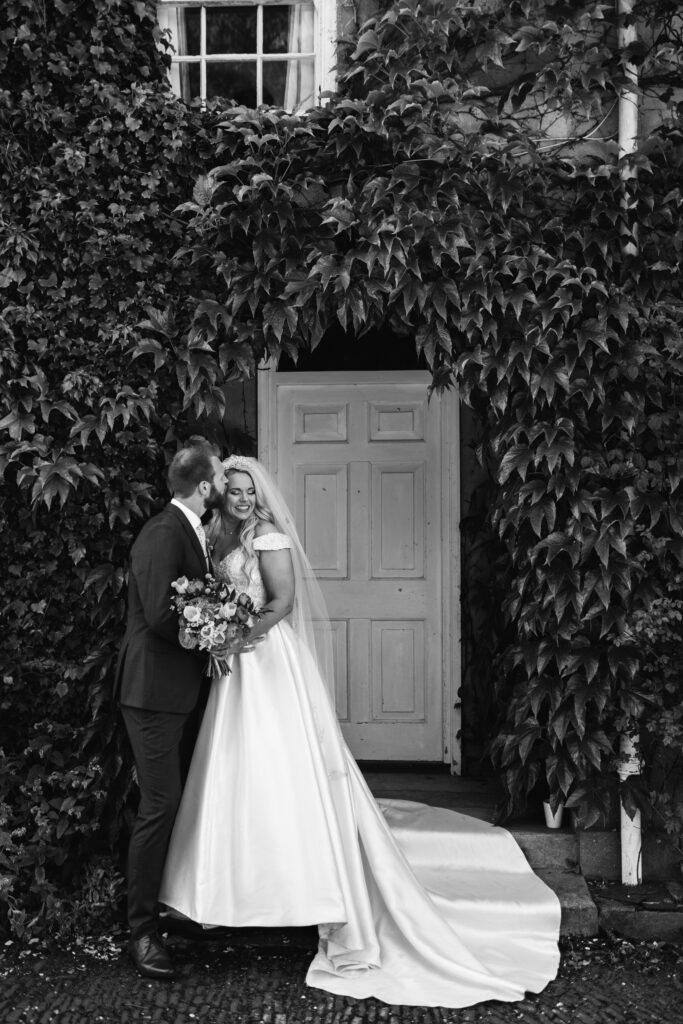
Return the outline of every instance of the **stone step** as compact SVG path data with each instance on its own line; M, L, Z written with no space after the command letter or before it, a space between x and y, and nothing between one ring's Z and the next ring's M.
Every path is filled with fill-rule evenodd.
M503 826L514 836L532 868L557 893L562 909L561 931L563 935L591 936L598 933L598 920L606 931L635 938L658 938L664 941L680 941L683 937L683 900L676 912L646 911L641 908L626 907L600 895L602 888L597 890L595 903L585 880L599 880L603 888L621 877L620 838L619 830L573 830L571 814L565 818L565 827L557 830L546 829L539 809L525 817L514 819ZM363 769L374 796L417 801L454 810L493 823L501 795L499 784L491 779L462 779L437 770L404 772ZM646 832L643 836L643 881L671 884L671 880L681 878L680 854L663 836Z
M567 829L551 830L542 825L513 825L507 827L524 853L531 868L557 894L561 907L561 935L592 936L598 934L598 911L579 866L579 845L577 833Z
M589 892L585 879L577 871L579 846L576 833L568 828L548 830L543 823L523 818L505 826L514 837L532 868L558 896L562 910L561 935L594 936L598 929L598 912ZM366 779L375 797L412 800L446 808L493 823L498 795L497 790L489 780L483 781L459 779L442 773L397 773L364 771Z
M578 864L583 875L590 879L619 880L621 876L620 839L618 830L572 830L572 814L566 814L563 829L553 830L545 828L540 807L524 817L514 819L503 826L514 835L533 869L575 870ZM413 800L454 810L492 823L502 794L498 780L487 778L463 778L435 768L417 771L379 770L364 768L363 773L373 793L378 797ZM643 880L667 880L680 878L680 854L664 836L646 831L643 836Z
M536 873L557 894L561 907L561 935L586 936L595 936L598 932L598 910L591 896L583 876L574 872L551 869L536 869Z
M513 823L504 827L514 836L533 870L576 871L579 865L579 846L576 833L568 829L551 830L542 825L517 825Z
M608 881L619 881L621 877L621 848L619 831L586 830L577 832L578 854L582 872L588 879L602 879ZM673 843L664 836L645 831L642 836L642 871L643 881L667 881L681 878L681 855Z
M621 841L619 830L583 830L573 831L569 829L551 830L541 826L518 826L514 824L506 826L516 839L533 869L552 869L579 870L588 880L620 881L621 877ZM681 878L681 854L665 836L650 832L644 832L642 838L642 871L643 881L667 881Z
M650 881L638 886L627 886L619 883L602 881L594 890L594 896L598 911L600 928L609 934L618 935L638 941L653 941L679 943L683 940L683 885L677 881Z

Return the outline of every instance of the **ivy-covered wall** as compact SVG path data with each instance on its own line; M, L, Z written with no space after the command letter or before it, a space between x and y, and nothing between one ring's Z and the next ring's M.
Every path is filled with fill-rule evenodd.
M171 95L151 1L8 1L0 36L1 394L0 438L3 649L0 740L0 923L7 932L23 938L89 928L116 901L131 779L110 703L111 669L123 623L126 556L141 521L165 499L164 468L180 440L199 427L237 445L246 445L241 379L252 378L260 360L313 348L336 330L360 347L372 331L402 337L430 367L436 388L457 382L477 415L492 481L481 502L492 586L473 626L496 653L485 665L500 719L494 755L513 808L540 786L582 805L588 822L608 797L620 733L637 728L647 743L648 770L624 796L651 804L674 835L681 827L680 562L683 556L681 297L681 37L674 4L639 0L635 17L654 29L627 52L618 52L612 4L401 2L361 28L350 45L336 98L304 115L227 107L187 108ZM613 113L628 61L637 62L643 94L661 117L633 162L638 176L622 182L614 139L598 139ZM580 132L566 141L539 134L548 109Z
M131 779L120 755L110 697L111 668L123 626L127 553L143 519L165 499L164 468L177 443L202 419L202 404L185 401L195 369L192 345L182 341L156 366L144 341L148 307L198 293L192 272L174 258L185 230L176 205L191 194L195 178L211 166L219 135L215 117L183 106L170 94L153 4L130 0L103 0L97 3L8 1L0 19L0 458L2 664L0 700L0 929L22 938L59 928L87 928L118 892L121 872L111 858L123 826L122 803ZM212 426L226 440L216 418Z

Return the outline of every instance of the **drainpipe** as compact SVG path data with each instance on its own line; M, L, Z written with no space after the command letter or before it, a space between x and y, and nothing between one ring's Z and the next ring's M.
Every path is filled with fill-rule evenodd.
M642 846L641 813L638 809L631 820L622 802L620 809L621 866L621 879L623 884L636 886L642 884ZM638 739L623 734L620 741L620 755L618 761L618 774L621 782L640 773L640 761Z
M627 77L635 88L629 88L628 84L623 87L618 101L618 135L619 157L621 161L637 149L638 141L639 99L637 91L638 72L631 63L625 67ZM621 870L622 884L638 886L642 881L642 851L641 812L637 811L631 820L622 803L620 810L621 828ZM620 753L618 765L618 772L621 782L640 772L639 746L637 737L622 735L620 742ZM618 44L620 52L637 39L636 24L624 25L624 18L632 13L635 0L617 0L617 13L619 21ZM625 162L621 170L622 181L633 177L637 171ZM624 253L633 253L636 249L635 242L629 241L624 244ZM628 201L624 196L624 204Z
M633 89L627 84L622 87L618 102L618 135L619 157L622 158L636 151L638 143L639 121L638 73L635 65L629 63L624 67L627 78L633 85ZM618 36L618 45L620 52L637 40L637 30L635 24L624 25L624 18L632 14L635 0L617 0L617 14L619 19ZM622 170L622 178L626 179L635 176L635 169L627 167Z

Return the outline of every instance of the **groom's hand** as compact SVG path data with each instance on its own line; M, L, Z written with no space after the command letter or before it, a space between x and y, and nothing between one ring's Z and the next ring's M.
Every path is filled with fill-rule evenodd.
M235 653L236 647L234 644L221 647L212 647L209 653L215 657L223 659Z

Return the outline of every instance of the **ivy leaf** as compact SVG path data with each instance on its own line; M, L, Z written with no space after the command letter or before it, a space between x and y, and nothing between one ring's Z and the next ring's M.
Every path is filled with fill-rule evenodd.
M379 40L375 30L368 30L359 37L357 42L356 47L351 56L351 60L355 61L370 51L376 51L379 46Z
M216 185L214 178L210 175L201 175L195 183L192 194L194 202L202 209L207 208L211 203L215 191Z
M528 445L513 445L504 455L501 461L498 471L498 479L500 483L505 483L511 475L516 472L524 480L533 461L532 451Z
M9 413L0 420L0 430L4 429L8 431L11 438L17 441L21 440L24 433L31 435L35 433L36 427L35 417L31 414L24 414L16 411Z

